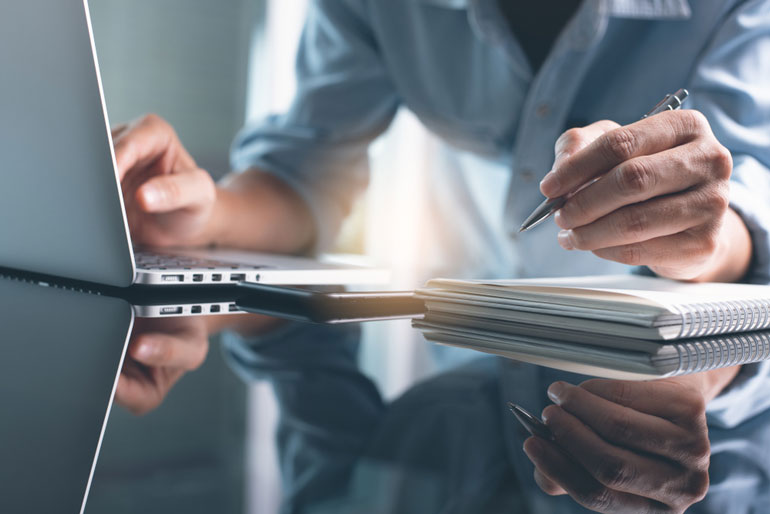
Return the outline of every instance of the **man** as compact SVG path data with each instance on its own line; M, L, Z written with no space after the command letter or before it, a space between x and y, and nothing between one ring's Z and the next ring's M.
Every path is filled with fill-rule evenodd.
M483 0L317 0L312 3L298 58L298 92L290 112L243 131L232 155L236 173L217 186L195 164L166 123L151 116L115 131L115 146L134 240L151 245L221 245L298 254L328 248L353 199L367 184L366 147L387 126L399 106L407 106L445 143L433 182L432 206L447 223L429 236L443 274L490 276L537 276L611 272L642 265L658 275L675 279L766 282L770 274L770 213L765 205L770 186L770 100L762 94L770 77L765 57L770 26L770 4L754 0L717 2L596 0L544 3ZM556 445L530 438L524 448L536 467L536 481L548 494L567 494L589 508L606 512L666 509L678 512L702 498L707 483L706 403L711 426L733 427L769 406L766 395L754 394L768 381L766 364L720 370L670 382L636 385L592 381L578 388L561 383L563 373L505 362L498 382L502 392L531 408L545 406L540 396L547 387L555 404L544 412L557 437ZM123 375L118 399L139 412L158 403L179 373L199 362L206 342L194 344L196 359L188 359L190 339L147 335L133 342L131 356L155 370L177 370L160 388L141 381L143 374ZM598 175L603 179L575 193L551 224L520 236L512 235L541 198L570 194ZM681 87L690 89L692 110L665 113L636 122L663 94ZM639 425L650 429L648 441L666 440L662 469L649 455L651 448L629 431L614 434L608 427ZM467 187L470 171L461 165L466 155L508 173L481 178L482 188ZM532 470L516 447L509 455L521 485ZM679 394L675 410L662 412L644 398L671 399ZM258 346L244 341L230 345L237 352L259 353ZM148 387L158 393L150 402L144 393ZM599 408L608 415L591 417Z

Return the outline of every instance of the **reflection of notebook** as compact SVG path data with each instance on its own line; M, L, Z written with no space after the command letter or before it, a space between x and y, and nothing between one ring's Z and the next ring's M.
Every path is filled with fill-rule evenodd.
M770 358L770 329L770 312L770 287L740 284L690 284L654 278L622 275L555 279L489 281L432 280L417 295L425 299L428 311L425 320L413 322L432 341L475 349L552 367L608 377L645 378L676 375Z

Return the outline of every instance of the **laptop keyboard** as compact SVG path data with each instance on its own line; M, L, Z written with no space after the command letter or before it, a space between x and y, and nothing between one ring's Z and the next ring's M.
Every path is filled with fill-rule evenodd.
M242 270L264 269L266 266L247 266L235 264L231 262L226 262L214 260L194 258L184 256L164 254L144 251L137 251L135 254L136 267L147 270L183 270L206 269L225 269Z

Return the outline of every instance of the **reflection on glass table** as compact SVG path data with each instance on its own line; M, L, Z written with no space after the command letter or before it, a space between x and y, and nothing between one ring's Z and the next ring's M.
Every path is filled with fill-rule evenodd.
M597 440L643 458L650 457L617 442L624 434L601 433L601 418L611 410L593 411L597 420L581 418L595 400L580 402L589 393L599 397L609 381L591 382L580 389L565 385L532 395L533 384L565 381L579 385L585 378L489 356L472 356L415 386L393 401L385 401L372 379L360 370L358 360L360 325L334 326L281 322L255 315L137 319L116 394L116 401L136 413L167 410L164 399L186 373L197 368L209 353L209 336L226 329L222 349L234 373L248 381L269 380L281 409L276 443L283 477L282 511L310 513L584 512L575 498L580 490L564 490L546 475L558 472L531 455L548 450L525 433L507 409L508 401L516 401L535 414L551 412L551 423L568 411L591 428ZM133 317L131 306L124 301L4 280L0 288L3 415L0 512L79 511L102 430L118 368ZM736 426L726 425L698 410L695 400L671 387L661 394L657 382L644 385L664 399L656 408L690 413L686 421L668 419L662 410L654 414L673 431L661 435L654 426L631 425L627 433L660 446L660 452L683 447L684 435L707 434L711 450L707 464L711 488L703 501L695 502L687 512L760 512L768 503L770 467L770 416L765 411ZM611 483L631 495L657 477L660 492L697 490L697 472L661 453L651 460L667 469L682 469L680 475L651 474L641 467L625 484ZM554 430L556 442L567 457L561 468L586 487L584 502L599 491L596 470L585 468L586 451L596 440L580 445L565 431ZM541 464L536 476L532 460ZM37 494L45 483L47 495ZM595 510L612 511L597 504Z
M121 300L106 298L0 278L0 490L0 512L80 512L88 489L112 398L113 391L133 319L132 306Z

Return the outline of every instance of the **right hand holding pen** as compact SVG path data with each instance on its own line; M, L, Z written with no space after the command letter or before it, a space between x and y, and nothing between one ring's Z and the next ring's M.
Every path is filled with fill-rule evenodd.
M148 115L132 123L112 129L117 166L123 190L129 224L134 242L150 246L189 246L204 245L208 243L207 229L211 222L217 197L217 191L214 181L208 173L198 167L193 159L183 146L174 130L166 121L155 115Z

